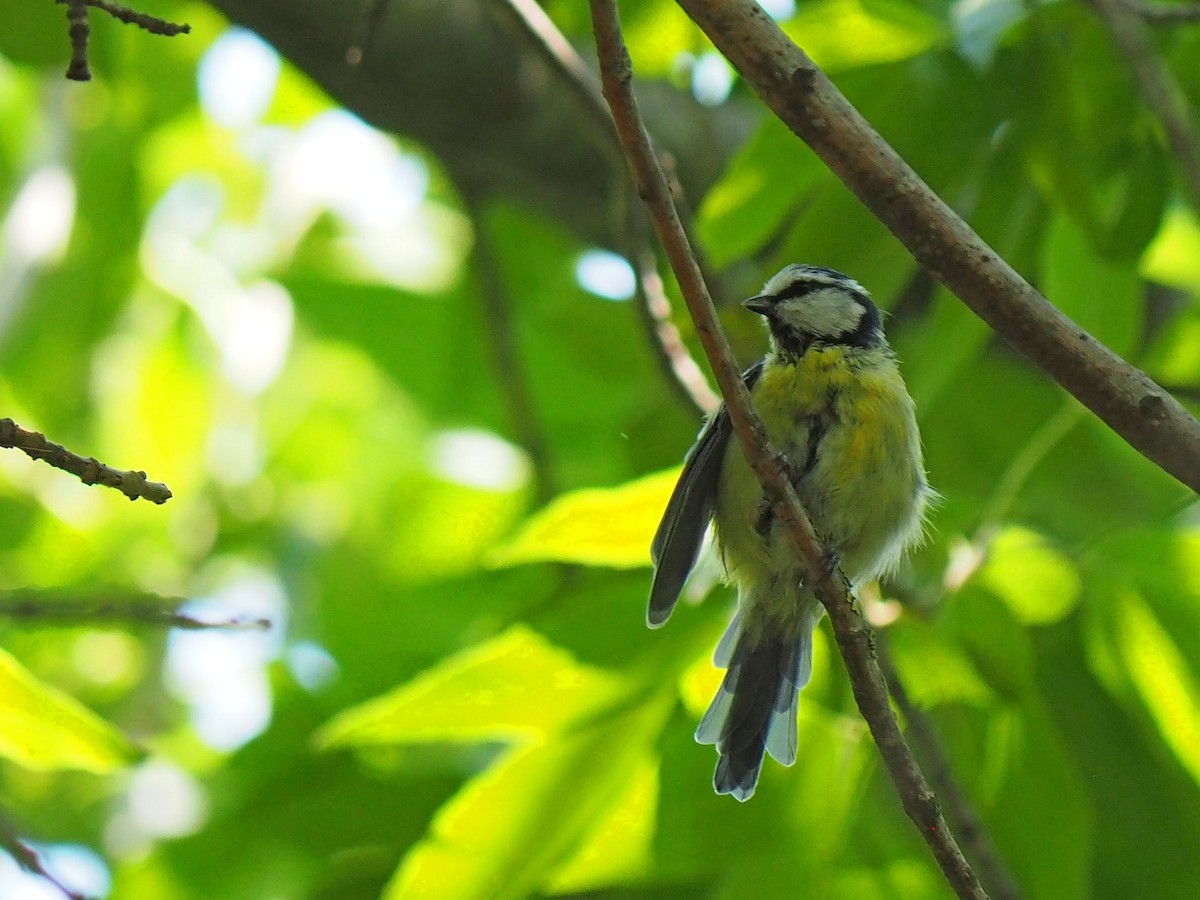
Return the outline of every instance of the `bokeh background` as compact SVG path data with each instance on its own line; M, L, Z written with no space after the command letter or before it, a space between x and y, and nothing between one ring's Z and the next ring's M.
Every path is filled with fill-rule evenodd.
M0 589L46 615L0 618L0 795L7 834L29 840L60 879L88 896L126 900L379 898L943 898L949 891L902 811L856 710L826 625L818 631L814 680L802 695L800 761L789 770L768 762L754 801L742 806L709 790L714 754L690 735L720 676L707 661L733 598L705 582L661 632L644 628L649 536L701 416L667 376L629 258L640 245L609 138L500 0L392 1L371 30L360 3L145 3L145 11L192 24L190 36L157 38L92 11L91 83L64 81L69 51L63 8L47 1L0 3L0 413L119 468L144 469L176 495L165 507L127 500L9 451L0 455ZM931 481L943 495L926 545L896 579L864 595L914 703L929 714L992 842L1029 898L1194 898L1200 874L1200 536L1193 496L1123 443L919 271L904 251L760 104L679 10L666 0L621 3L649 125L671 154L732 340L747 363L763 350L763 334L736 305L785 262L806 261L845 270L874 292L919 410ZM1064 311L1189 403L1200 399L1200 225L1175 158L1098 17L1076 0L1030 4L1009 0L775 0L763 3L933 187ZM104 607L175 596L198 618L269 617L270 631L182 631L122 620ZM1200 28L1184 23L1156 30L1152 45L1186 101L1200 99ZM42 900L62 893L0 854L0 898ZM590 63L586 5L550 0L543 8ZM91 621L52 621L53 609L83 607Z

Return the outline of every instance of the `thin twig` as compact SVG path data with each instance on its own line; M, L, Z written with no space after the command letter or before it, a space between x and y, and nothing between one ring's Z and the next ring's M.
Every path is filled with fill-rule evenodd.
M948 816L967 855L973 861L994 900L1021 900L1023 893L996 850L979 815L969 797L956 778L949 758L928 715L912 703L892 660L883 635L876 635L876 651L893 700L907 726L907 733L923 762L927 776L945 806Z
M161 505L173 496L166 484L148 481L145 471L119 471L100 462L93 457L82 457L47 439L43 434L22 429L10 418L0 418L0 448L20 449L33 459L39 460L76 476L86 485L99 484L119 490L131 500L142 498Z
M87 5L102 10L122 23L135 25L149 33L161 36L171 37L190 33L190 27L187 23L179 24L172 23L166 20L103 0L86 0Z
M68 887L49 871L38 852L19 835L6 813L0 811L0 847L8 853L18 864L24 870L40 877L57 889L68 900L90 900L87 896Z
M111 598L99 597L80 599L63 599L62 595L29 591L0 594L0 618L36 621L40 627L59 625L70 627L85 623L96 624L130 623L185 630L268 630L272 623L267 618L239 616L208 621L180 610L187 601L181 598L135 596Z
M987 898L942 816L935 796L926 782L900 730L888 698L887 687L873 651L872 632L850 595L844 576L828 563L832 557L818 540L776 453L771 449L717 318L698 266L676 215L667 185L638 114L631 86L631 69L614 0L591 0L603 86L636 182L670 260L722 393L743 452L764 488L798 555L815 576L812 589L829 614L858 705L870 728L905 809L931 849L948 882L961 898Z
M56 0L56 2L65 2L67 6L67 15L72 55L65 77L70 80L87 81L92 78L88 62L88 44L90 35L86 0Z
M72 57L66 75L69 80L86 81L91 79L88 57L89 28L87 10L89 6L99 9L125 24L133 24L152 34L169 37L190 33L190 26L186 24L177 24L104 0L54 0L68 7L69 34L72 48Z
M623 154L598 82L596 77L568 40L535 0L493 0L492 7L508 19L533 52L537 54L574 98L585 122L589 122L613 160L615 172L623 176Z
M589 123L612 162L614 171L628 187L621 198L622 213L617 214L626 237L624 253L638 275L639 318L665 374L681 398L703 412L711 412L720 402L671 319L671 307L648 240L644 216L633 195L633 184L628 181L623 151L598 81L585 62L538 4L532 0L494 0L493 6L503 13L574 97L585 121Z
M1104 23L1115 46L1130 68L1143 101L1160 121L1172 151L1182 171L1185 188L1194 210L1200 210L1200 147L1196 142L1194 118L1184 91L1153 47L1147 27L1123 0L1087 0Z
M1118 0L1121 4L1133 14L1152 25L1174 24L1200 21L1200 4L1165 4L1141 2L1141 0Z
M641 252L637 260L638 280L643 301L639 305L647 331L655 336L654 344L659 350L658 356L669 370L670 380L685 398L706 414L713 412L720 405L720 397L712 390L704 373L689 351L671 317L671 304L651 252L647 249Z
M1079 327L1037 292L940 199L874 130L803 51L792 42L754 0L677 0L751 87L893 233L921 263L1008 342L1089 408L1134 448L1192 489L1200 492L1200 423L1163 389Z

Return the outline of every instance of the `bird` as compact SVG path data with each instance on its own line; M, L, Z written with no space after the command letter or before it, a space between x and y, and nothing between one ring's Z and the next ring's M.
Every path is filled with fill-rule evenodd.
M775 274L743 307L766 320L770 350L742 376L773 448L783 456L788 477L818 536L853 587L888 574L923 539L927 510L937 494L928 486L915 408L883 330L880 311L860 283L833 268L793 263ZM811 677L813 631L825 611L810 587L815 579L796 552L734 436L728 410L722 405L708 418L688 454L651 545L654 572L646 619L651 629L665 625L704 546L710 522L715 521L715 538L727 581L738 589L737 608L712 657L715 667L726 669L721 685L695 732L696 742L716 745L715 791L744 802L754 795L765 753L787 767L796 761L798 695Z

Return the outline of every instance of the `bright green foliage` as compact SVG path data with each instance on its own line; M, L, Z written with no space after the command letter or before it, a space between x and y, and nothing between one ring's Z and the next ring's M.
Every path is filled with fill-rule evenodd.
M524 524L514 536L494 551L490 562L497 566L544 561L554 561L620 567L645 566L649 561L649 548L655 528L679 475L679 469L671 469L610 490L584 489L562 495Z
M616 698L621 682L602 671L578 665L534 633L516 625L498 637L447 660L399 689L341 714L317 734L318 743L324 747L394 744L418 741L480 741L544 737Z
M115 728L70 697L42 682L7 652L0 651L0 755L31 769L40 770L75 769L98 773L108 773L128 765L138 757L139 752L130 741Z
M602 299L576 281L576 261L601 240L622 251L623 198L591 193L560 216L406 139L373 133L272 52L228 43L227 24L209 7L147 0L145 9L193 25L191 36L160 39L92 13L92 84L65 84L66 24L61 5L0 1L0 413L120 468L144 469L176 494L163 508L128 500L5 450L0 460L0 602L119 604L146 593L189 599L196 617L269 616L269 634L172 632L105 618L68 622L0 618L0 813L30 840L89 847L106 865L119 900L389 900L553 896L635 899L945 898L950 894L880 766L826 625L816 633L813 680L801 696L798 764L765 766L757 796L743 806L710 791L714 753L691 736L722 675L709 661L731 609L716 559L696 576L665 629L644 627L650 540L701 416L670 382L637 303ZM1200 542L1194 498L1007 347L959 301L923 275L903 248L741 82L719 66L699 29L667 0L621 0L643 108L680 174L724 324L743 363L762 353L761 325L735 305L787 261L841 268L873 291L919 411L930 480L942 495L925 545L895 579L862 598L914 702L932 718L956 776L1028 900L1191 899L1200 878L1200 692ZM1200 223L1163 132L1087 4L822 0L781 21L889 142L1004 257L1082 327L1193 405L1200 394ZM1157 28L1153 38L1189 103L1200 106L1197 29ZM510 69L473 58L472 19L507 28L465 2L458 75L548 80L531 58ZM198 79L232 45L244 54L223 107L199 101ZM541 4L585 56L592 42L586 3L556 0ZM423 91L454 111L455 87L416 78L372 94L402 102ZM495 165L558 183L541 148ZM684 346L700 352L670 278L666 278ZM604 140L590 123L563 120L554 134ZM477 109L439 123L467 143ZM328 3L331 28L360 5ZM708 76L718 86L699 103L688 92ZM302 28L305 0L279 29ZM385 5L386 14L454 3ZM373 78L369 63L337 78Z

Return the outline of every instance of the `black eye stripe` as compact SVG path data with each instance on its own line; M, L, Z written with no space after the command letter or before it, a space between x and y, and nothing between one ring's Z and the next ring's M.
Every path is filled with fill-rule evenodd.
M801 299L823 289L828 289L841 291L852 296L864 306L870 306L871 302L867 296L842 282L831 283L820 281L795 281L788 285L779 293L772 298L777 302L795 299Z

